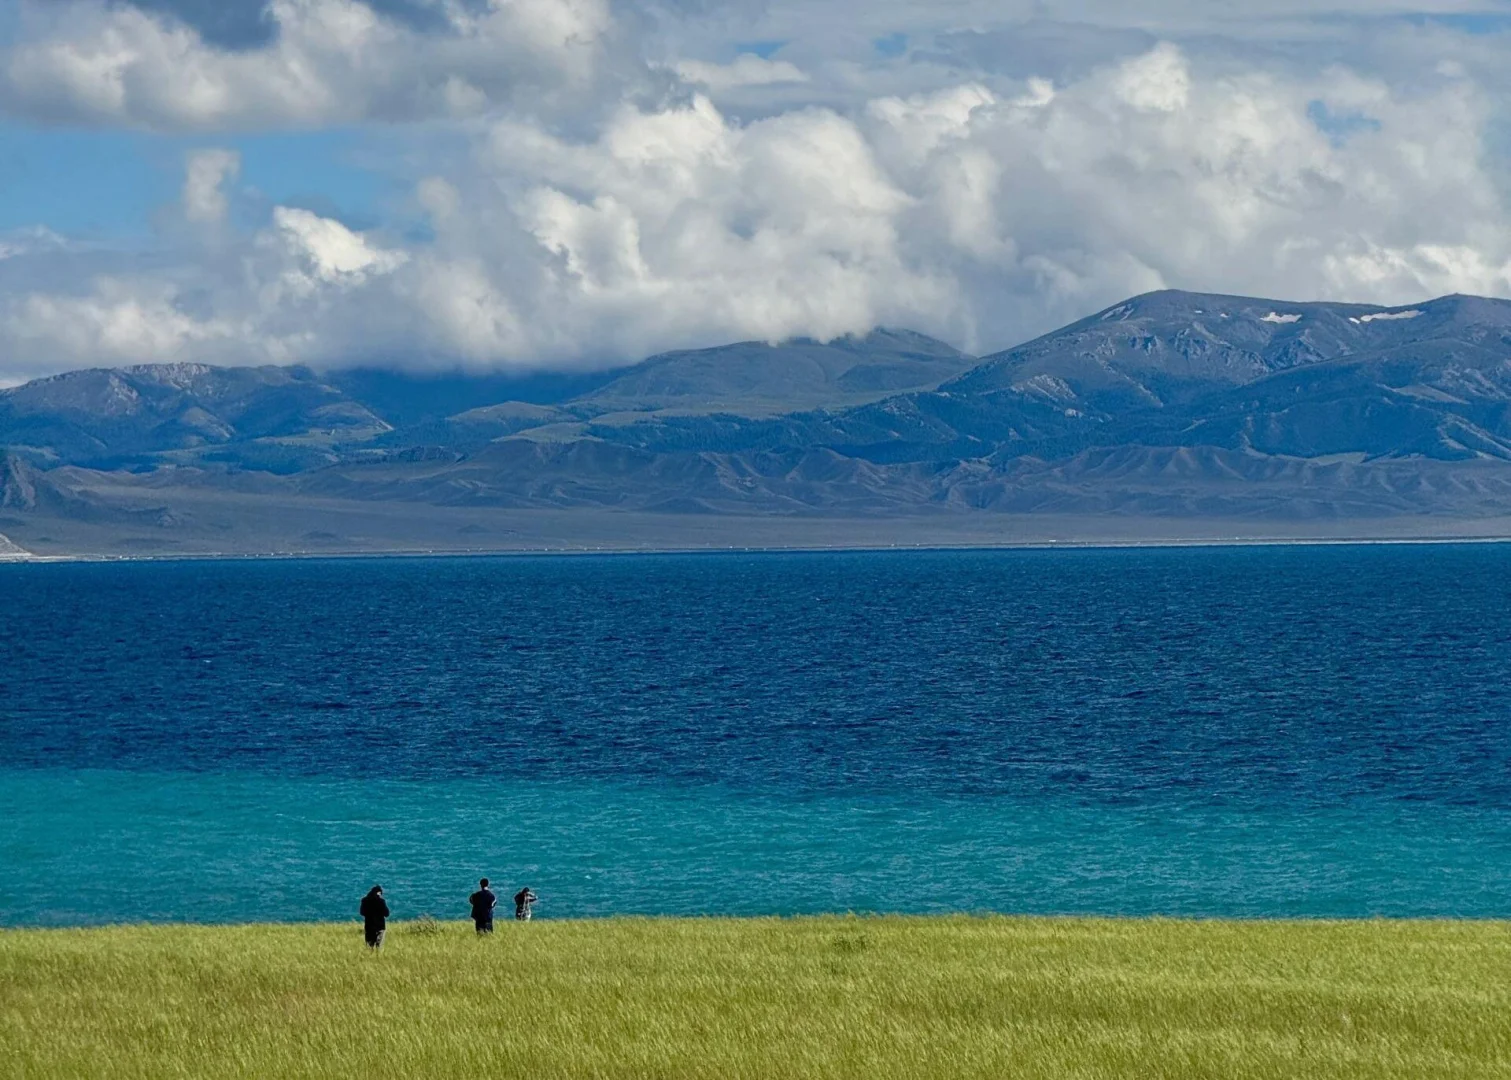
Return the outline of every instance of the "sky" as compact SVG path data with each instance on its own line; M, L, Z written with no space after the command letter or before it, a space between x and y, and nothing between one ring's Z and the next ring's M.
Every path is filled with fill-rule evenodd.
M675 348L911 327L980 354L1007 347L1136 294L1161 288L1400 305L1451 292L1511 294L1511 0L931 0L0 0L0 386L83 366L175 361L528 370L596 368Z

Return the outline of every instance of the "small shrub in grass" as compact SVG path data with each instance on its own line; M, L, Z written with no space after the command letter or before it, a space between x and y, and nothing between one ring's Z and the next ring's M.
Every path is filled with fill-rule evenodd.
M427 913L419 915L414 921L404 925L404 932L409 935L428 937L440 935L443 931L443 925L431 915Z
M830 942L834 951L844 955L850 955L866 951L871 947L872 943L870 936L864 933L853 933L849 934L840 934L833 937Z

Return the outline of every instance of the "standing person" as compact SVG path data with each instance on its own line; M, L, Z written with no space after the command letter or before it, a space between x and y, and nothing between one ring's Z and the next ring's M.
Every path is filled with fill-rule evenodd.
M531 891L527 885L513 896L516 907L516 920L527 921L531 919L532 913L531 906L539 897Z
M493 932L493 919L497 898L489 887L489 878L480 879L480 889L469 896L472 916L477 934L488 934Z
M366 943L369 948L378 949L382 947L386 929L386 920L391 912L386 902L381 885L374 885L361 901L360 913L364 921L364 930Z

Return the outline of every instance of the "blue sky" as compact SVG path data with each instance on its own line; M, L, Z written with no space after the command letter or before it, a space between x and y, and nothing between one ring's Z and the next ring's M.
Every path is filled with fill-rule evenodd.
M1450 290L1511 295L1510 1L1277 0L1262 9L1230 0L942 0L657 0L0 0L0 383L83 364L169 360L346 364L381 355L412 365L558 369L735 339L858 333L878 324L911 326L971 349L999 348L1142 290L1169 287L1399 303Z
M241 155L247 214L254 214L263 203L303 206L337 217L356 228L372 228L406 202L406 185L384 156L384 141L360 130L238 133L219 138L70 127L52 128L14 122L0 128L0 230L18 230L41 224L60 233L94 240L138 243L152 236L156 217L175 208L184 180L184 159L194 150L208 146L230 147Z

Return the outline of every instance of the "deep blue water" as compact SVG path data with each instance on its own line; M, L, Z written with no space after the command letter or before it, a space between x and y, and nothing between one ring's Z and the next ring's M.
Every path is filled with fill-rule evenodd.
M398 914L465 915L462 899L478 874L537 889L541 915L908 910L1276 915L1511 915L1511 546L1465 545L1136 550L0 565L0 923L347 918L366 885L381 879Z

